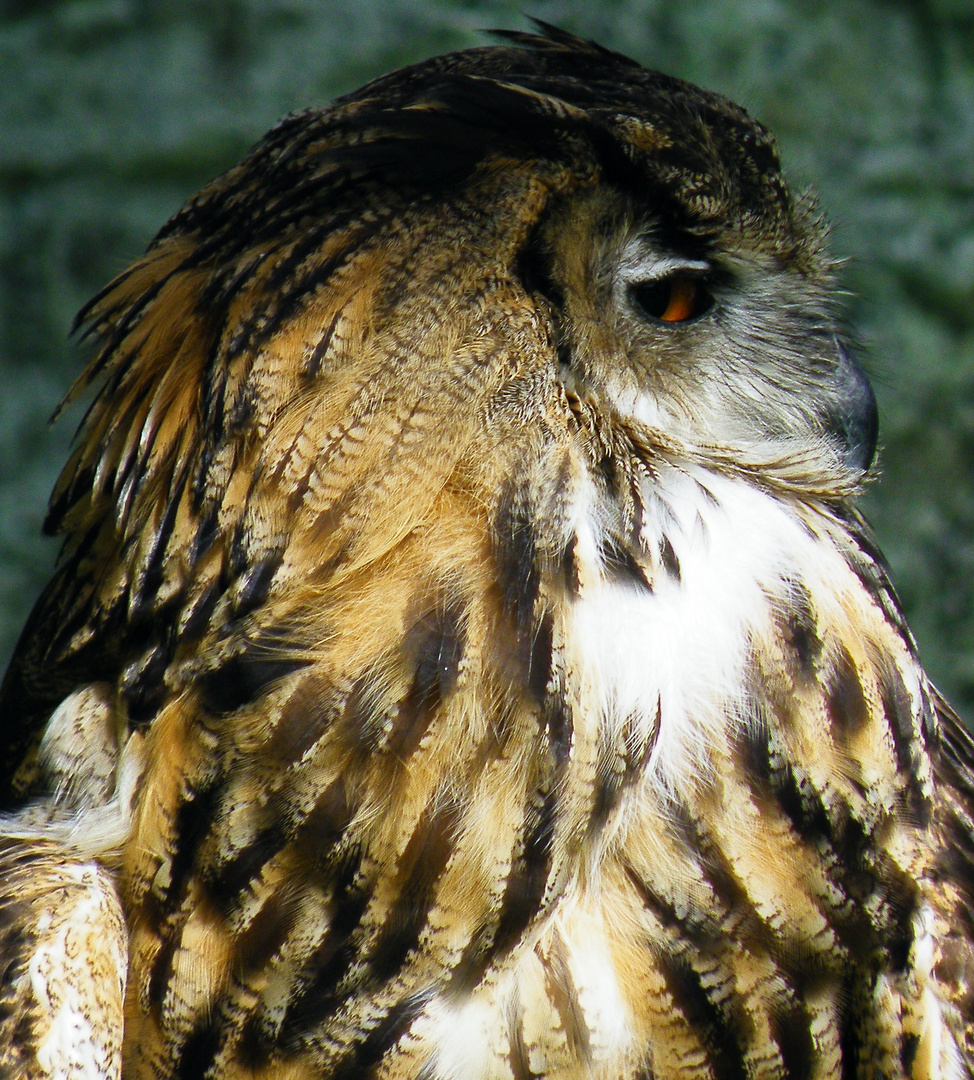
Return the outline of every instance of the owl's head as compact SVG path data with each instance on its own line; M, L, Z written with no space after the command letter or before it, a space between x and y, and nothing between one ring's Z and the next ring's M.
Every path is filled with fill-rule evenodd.
M720 449L766 468L798 459L833 475L859 476L870 467L877 444L876 402L866 376L843 343L835 306L834 265L826 250L827 229L811 198L793 198L783 178L774 138L738 105L681 80L644 69L625 57L543 26L547 36L504 35L523 47L473 50L379 81L362 94L395 94L397 108L441 111L462 128L472 155L470 177L499 168L547 185L545 201L518 216L503 205L510 234L518 237L516 271L553 340L564 386L689 447Z

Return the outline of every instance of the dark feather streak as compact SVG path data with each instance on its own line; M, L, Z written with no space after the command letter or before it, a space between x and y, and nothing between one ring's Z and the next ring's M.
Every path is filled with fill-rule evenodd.
M857 733L869 722L869 712L855 663L847 650L843 647L839 651L834 663L834 667L828 681L827 689L826 706L832 726L838 740L843 742Z
M252 641L242 652L234 656L221 666L202 676L198 682L201 704L213 716L232 713L260 697L272 684L307 666L308 660L288 656L279 651Z
M370 953L369 962L373 977L380 982L390 979L397 973L408 955L417 945L433 901L434 887L454 850L460 818L460 809L453 801L425 810L400 859L401 884L398 899Z
M685 1016L689 1025L702 1033L705 1051L715 1080L747 1080L748 1071L738 1030L734 1022L712 998L704 985L700 974L686 958L679 954L660 950L660 966L675 1005Z

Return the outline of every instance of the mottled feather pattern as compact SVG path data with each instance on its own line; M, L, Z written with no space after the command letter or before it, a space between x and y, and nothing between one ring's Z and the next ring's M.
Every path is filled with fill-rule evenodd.
M60 566L27 625L3 687L2 735L10 790L0 868L1 1075L148 1080L491 1080L971 1077L974 1068L970 988L974 771L971 738L923 676L884 563L853 503L874 455L876 405L838 327L824 229L813 207L788 194L770 135L734 104L553 29L396 71L325 109L292 114L165 225L142 260L108 286L79 316L95 354L75 393L93 393L46 524L65 541ZM101 940L58 972L89 1029L56 1045L77 1059L59 1073L47 1030L64 1009L23 973L68 940L44 913L57 888L94 913Z
M83 863L77 850L50 843L4 839L0 841L0 879L4 884L0 902L0 956L3 960L0 988L0 1076L28 1080L45 1078L106 1077L120 1075L127 952L124 915L111 876L98 862Z

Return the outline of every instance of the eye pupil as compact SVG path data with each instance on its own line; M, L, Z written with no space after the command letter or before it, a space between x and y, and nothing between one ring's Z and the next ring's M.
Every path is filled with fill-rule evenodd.
M670 323L686 322L703 314L711 306L712 298L698 278L683 274L674 274L660 279L632 284L630 290L632 299L637 307L646 315L655 320Z

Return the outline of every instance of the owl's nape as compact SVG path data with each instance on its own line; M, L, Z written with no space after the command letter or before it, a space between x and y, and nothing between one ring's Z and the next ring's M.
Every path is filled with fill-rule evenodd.
M974 753L969 736L923 675L880 554L853 503L876 450L875 398L837 327L833 273L818 214L787 191L771 135L731 102L551 28L397 71L324 108L291 115L164 226L141 261L106 287L79 316L95 354L79 386L95 393L52 499L47 527L64 538L62 561L25 629L3 687L0 735L9 790L0 862L0 1076L154 1080L432 1080L971 1077Z

